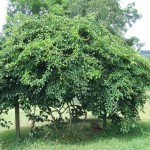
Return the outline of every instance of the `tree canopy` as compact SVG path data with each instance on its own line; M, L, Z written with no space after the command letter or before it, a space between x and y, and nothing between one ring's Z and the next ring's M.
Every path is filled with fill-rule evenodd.
M54 13L58 15L64 15L69 17L73 17L78 15L81 16L92 16L93 20L104 24L110 31L118 34L127 31L128 27L131 27L141 16L139 15L134 3L128 4L126 8L122 8L120 5L120 1L118 0L52 0L54 1L44 0L45 1L39 0L35 1L29 0L26 1L22 0L10 0L10 6L8 10L9 14L11 15L21 11L22 13L30 15L37 14L41 14L46 12L50 12Z
M122 8L119 0L55 0L51 1L47 0L42 1L40 0L35 1L27 0L28 1L20 0L9 0L10 7L9 5L8 9L8 13L10 17L6 20L11 20L12 16L20 12L24 14L31 15L37 14L39 15L45 13L52 13L61 16L71 17L79 16L86 17L90 17L91 21L99 22L99 23L104 25L112 34L118 34L124 37L124 33L138 20L142 16L137 12L139 11L135 8L135 4L133 3L128 4L125 8ZM126 39L127 44L128 44L137 50L140 50L143 45L143 43L141 43L137 37L131 37L131 39Z
M109 30L113 33L121 33L127 31L127 28L132 26L132 24L136 22L136 20L140 18L140 16L138 13L137 9L134 8L135 4L133 3L128 4L126 8L122 8L120 4L120 1L116 0L78 0L72 1L74 0L69 0L68 3L68 8L67 10L69 14L70 17L74 16L79 15L83 16L92 15L94 20L98 22L103 23L107 28Z
M117 35L113 35L104 25L94 21L89 17L78 16L71 18L54 14L48 12L43 14L25 15L27 14L17 13L9 23L5 27L4 34L1 38L0 61L0 70L1 74L0 79L0 98L1 106L6 106L7 109L15 107L16 102L19 102L23 109L30 109L30 106L37 105L43 112L48 112L50 107L60 107L65 104L70 104L76 99L80 102L81 106L87 111L92 111L93 115L110 117L114 123L117 117L121 117L121 120L116 122L123 132L129 131L139 117L139 107L143 107L146 100L145 89L149 86L150 80L150 68L148 62L145 60L128 45L122 38Z

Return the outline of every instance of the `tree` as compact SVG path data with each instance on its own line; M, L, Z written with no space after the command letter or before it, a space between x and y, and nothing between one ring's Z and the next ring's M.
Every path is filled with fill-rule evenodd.
M5 112L6 114L10 108L15 108L15 112L16 130L16 137L19 138L20 138L20 128L19 111L19 101L22 96L23 91L26 90L22 85L18 79L18 78L13 71L11 67L10 67L6 65L14 59L15 59L16 53L15 53L9 57L9 55L8 51L13 51L14 49L13 44L12 46L12 41L6 40L7 38L7 36L2 36L1 39L0 57L1 58L0 65L1 76L0 77L0 104L1 102L0 109L1 113ZM10 45L6 48L9 48L5 51L3 51L5 45L9 44L7 45ZM6 123L7 124L6 120L3 124L4 127ZM8 127L10 126L5 126Z
M67 11L69 16L71 17L79 15L83 16L87 16L89 15L93 17L93 20L104 24L111 33L116 34L120 33L121 34L127 31L128 27L130 27L141 17L138 13L137 9L134 8L135 4L133 3L128 4L126 8L121 8L119 0L69 0L68 2L68 6Z
M15 14L19 12L30 15L37 14L39 15L48 12L50 12L57 15L64 15L68 17L80 16L85 17L90 17L91 21L95 21L100 23L107 27L108 30L113 34L118 34L124 37L124 33L139 19L141 18L141 16L138 12L138 11L135 7L135 3L131 3L129 4L124 8L123 9L120 5L120 1L118 0L56 0L52 1L46 0L43 1L39 0L35 1L27 0L28 1L20 0L10 0L10 6L8 10L8 12L9 16L13 16ZM143 45L143 42L142 44L136 36L135 40L134 36L133 38L130 39L125 39L129 45L138 50L140 50ZM134 38L134 42L131 45L131 40L132 42Z
M126 41L128 45L133 47L134 49L138 51L142 49L141 48L144 46L144 43L139 42L141 41L136 37L134 36L128 39L126 39Z
M58 15L65 15L69 17L73 17L79 15L84 17L89 15L92 16L93 20L104 24L111 32L116 34L121 33L127 31L127 28L132 26L141 16L138 13L137 9L135 9L135 5L134 3L128 4L126 8L121 8L119 0L56 0L52 1L46 0L42 1L42 0L33 1L31 0L23 1L25 0L10 0L10 6L8 10L10 16L11 15L21 11L22 13L30 15L35 14L41 14L47 12L51 12Z
M17 13L20 12L24 14L32 15L37 14L42 14L48 12L52 12L58 14L64 14L63 10L65 9L67 0L55 0L51 1L47 0L38 0L34 1L30 0L9 0L8 14L11 16L12 16Z
M84 110L91 111L96 115L101 115L106 122L106 117L111 117L113 122L117 123L117 124L123 132L129 131L130 127L133 127L139 116L139 107L143 107L146 99L145 94L145 89L150 83L150 65L132 49L118 36L111 34L104 26L83 17L78 17L70 18L63 16L54 15L50 13L45 13L40 15L29 15L21 14L15 15L13 19L4 30L4 39L0 53L0 71L2 72L1 81L5 81L6 84L2 84L1 92L2 94L0 98L2 104L7 102L12 107L14 107L14 100L19 100L21 107L30 109L30 105L38 105L43 112L50 114L52 106L58 108L65 104L71 104L75 97L77 98ZM116 121L118 117L122 119Z

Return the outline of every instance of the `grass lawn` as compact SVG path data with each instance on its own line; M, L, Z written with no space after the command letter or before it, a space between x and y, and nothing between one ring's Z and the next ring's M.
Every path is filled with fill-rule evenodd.
M150 150L150 105L148 102L145 106L145 113L141 113L141 117L142 121L138 124L141 126L137 128L129 134L116 134L112 132L111 133L105 132L107 133L98 132L100 133L95 133L87 129L82 132L79 132L75 135L63 137L52 133L49 138L49 139L43 141L40 137L35 140L35 139L28 138L29 124L30 124L26 118L23 112L21 112L21 126L22 126L21 130L23 138L22 140L18 141L15 140L15 133L14 126L12 126L9 130L3 129L5 128L0 128L0 138L2 141L2 149L9 150ZM14 120L14 110L11 110L7 117L8 120Z

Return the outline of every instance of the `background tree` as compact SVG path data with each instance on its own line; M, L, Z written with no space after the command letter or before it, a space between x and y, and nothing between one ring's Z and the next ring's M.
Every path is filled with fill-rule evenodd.
M144 46L144 43L139 42L141 41L136 37L134 36L128 39L126 39L126 41L128 45L133 47L134 49L138 51L142 49L141 48Z
M67 11L69 16L71 17L79 15L83 16L87 16L89 15L93 16L93 19L98 22L103 23L107 28L109 30L113 33L117 34L120 33L120 34L127 31L128 27L130 27L141 17L138 13L137 9L135 9L135 5L134 3L128 4L126 8L122 8L119 0L78 0L72 1L74 0L69 0L68 2L68 6Z
M41 1L43 0L38 0L34 1L30 0L9 0L8 14L11 16L12 16L17 13L20 12L24 14L32 15L36 14L40 14L48 12L52 12L58 14L63 14L63 9L65 9L67 0L55 0L51 1L47 0Z
M35 1L27 0L28 1L20 0L10 0L10 6L8 10L8 12L9 16L13 16L15 14L19 12L30 15L37 14L39 15L43 13L50 12L57 15L64 15L68 17L80 16L85 17L90 17L91 21L95 21L105 25L110 32L114 34L118 34L122 36L124 36L124 34L140 17L141 19L141 15L140 15L135 7L135 3L131 3L129 4L124 8L121 7L120 2L119 0L56 0L52 1L46 0L43 1L39 0ZM128 44L139 51L142 48L143 44L143 42L142 44L136 36L136 40L134 37L130 39L126 39L127 43ZM133 41L133 39L134 38L134 41L131 45L131 41Z
M14 13L21 12L25 14L31 14L29 15L35 14L39 14L47 12L51 12L59 14L68 16L69 17L73 17L79 15L84 17L89 15L93 17L93 20L104 24L111 32L118 33L122 33L126 31L127 31L128 27L131 27L141 16L139 15L134 3L128 4L126 8L122 8L120 5L120 1L116 0L56 0L52 1L46 0L43 1L39 0L35 1L29 0L26 1L22 0L10 0L10 6L8 10L9 15L16 14Z

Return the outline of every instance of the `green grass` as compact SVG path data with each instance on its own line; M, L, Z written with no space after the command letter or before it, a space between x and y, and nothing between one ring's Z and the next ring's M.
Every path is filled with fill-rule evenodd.
M55 134L52 132L47 140L42 140L43 136L44 135L42 135L36 139L32 139L28 137L29 125L29 123L25 117L24 113L22 111L21 114L21 123L22 127L21 130L22 136L23 138L19 141L15 140L15 133L14 126L11 127L11 129L7 130L1 128L0 131L0 139L2 139L3 143L3 148L1 149L10 150L78 150L76 149L83 150L150 150L150 105L148 102L145 106L145 113L141 113L141 117L142 121L138 124L141 126L135 129L130 133L128 134L117 134L114 132L105 132L95 133L88 129L85 129L84 131L76 133L77 134L69 135L69 134L64 137L60 134ZM11 110L7 118L8 119L14 120L14 110Z
M22 150L20 149L27 150L75 150L79 149L80 150L96 150L98 149L105 150L149 150L150 148L150 123L148 122L145 122L140 124L143 128L143 130L139 129L137 131L137 129L131 133L127 134L116 134L112 133L108 134L100 133L86 133L86 135L81 133L81 134L74 137L69 137L62 139L60 137L52 139L51 138L45 141L38 139L37 140L31 139L26 138L21 141L11 141L10 139L14 139L14 131L11 130L11 131L3 133L4 138L3 139L7 140L9 139L9 142L13 144L5 146L5 149L16 150ZM26 132L23 132L24 136L26 135Z

